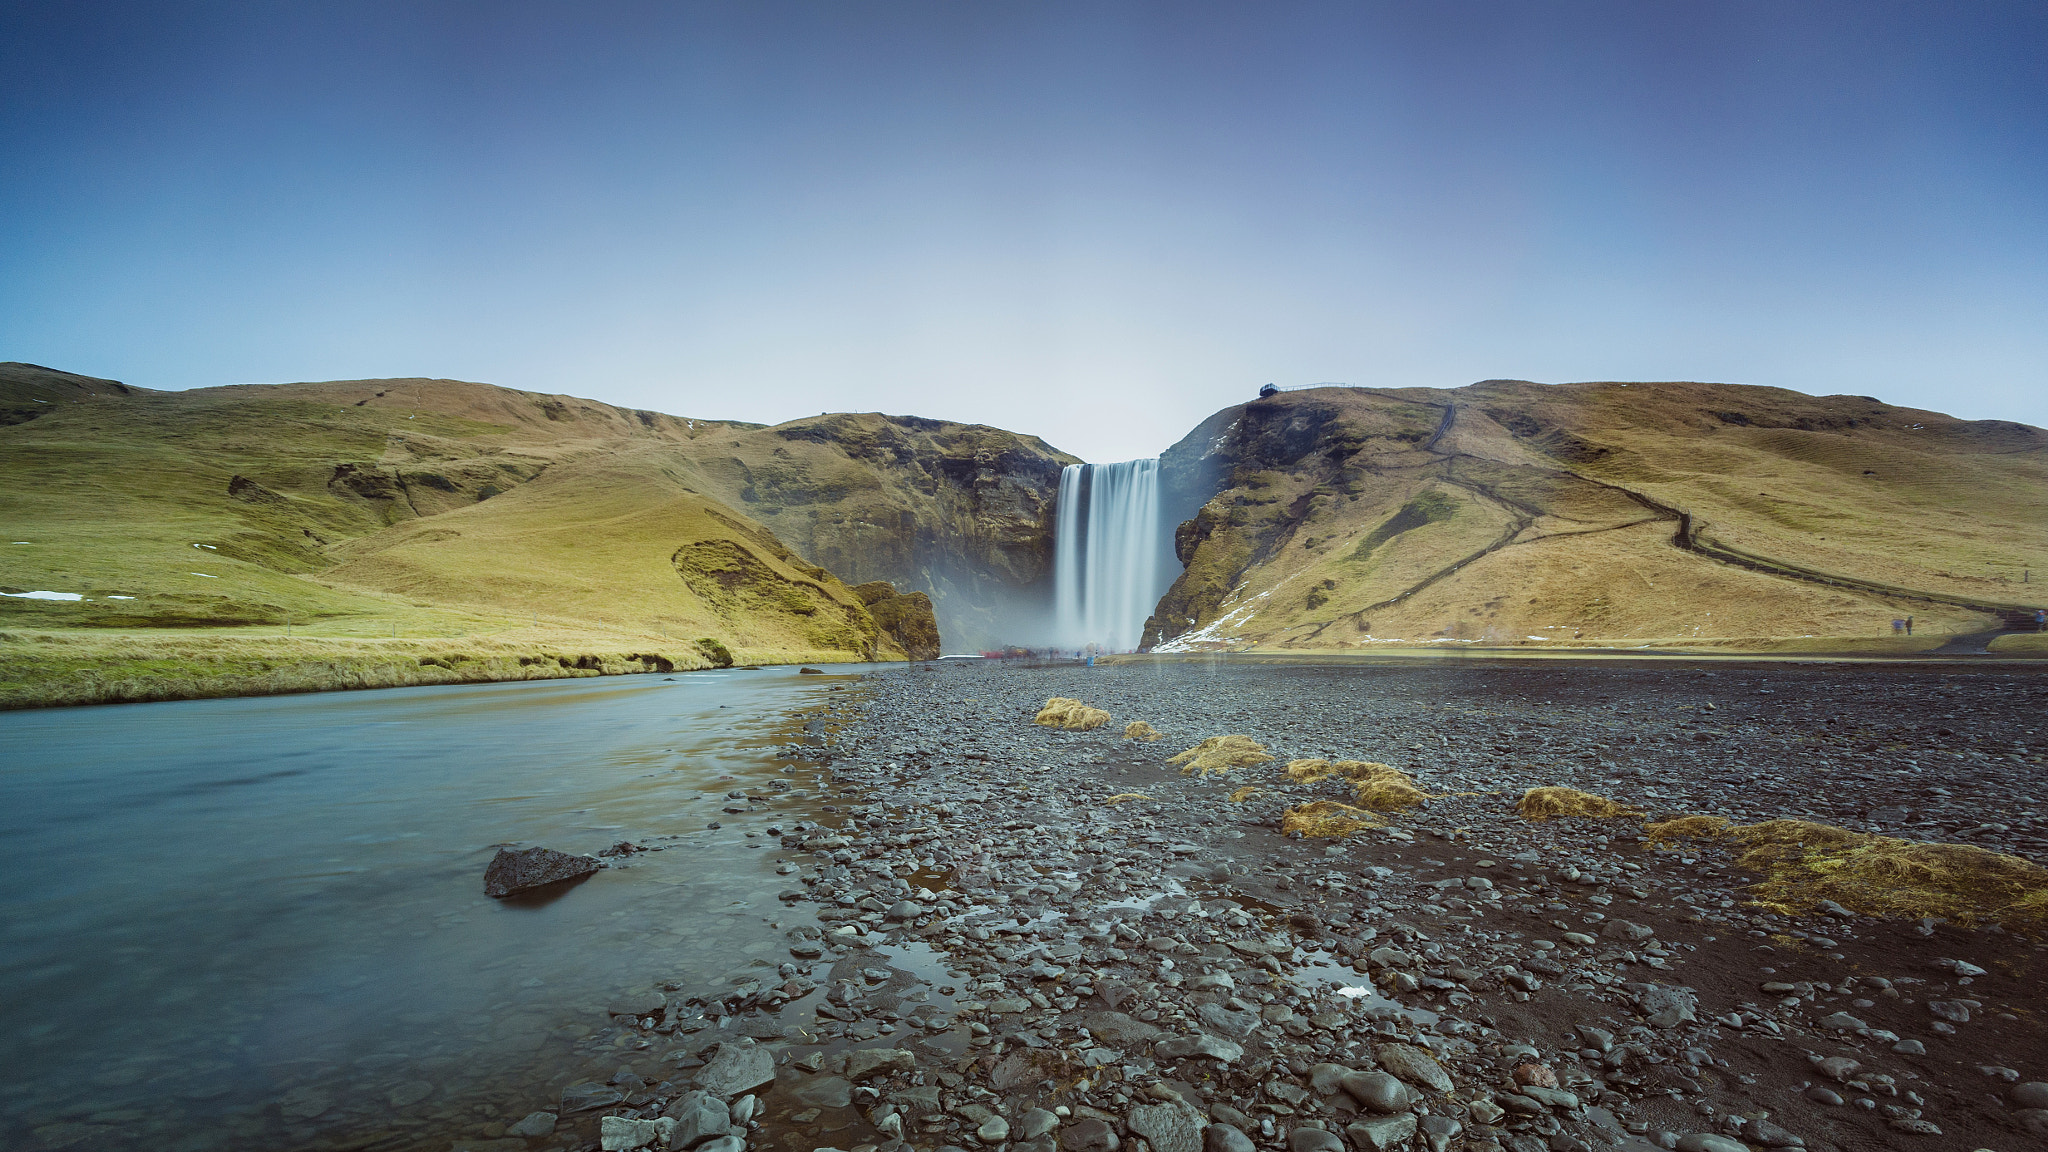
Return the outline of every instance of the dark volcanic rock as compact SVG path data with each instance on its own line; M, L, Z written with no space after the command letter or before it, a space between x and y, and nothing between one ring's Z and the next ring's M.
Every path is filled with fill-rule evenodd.
M550 849L536 847L520 850L500 849L485 872L485 891L488 896L500 897L561 881L584 876L600 869L602 865L593 857L571 855Z

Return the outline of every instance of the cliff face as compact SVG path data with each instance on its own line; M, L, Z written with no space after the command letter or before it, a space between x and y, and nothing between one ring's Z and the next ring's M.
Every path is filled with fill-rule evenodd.
M1985 608L2028 600L2020 573L2048 561L2037 525L2048 521L2048 432L2006 422L1968 422L1857 397L1809 397L1783 390L1693 383L1563 385L1492 381L1456 390L1323 388L1283 394L1219 412L1161 458L1171 511L1183 514L1175 545L1185 568L1147 626L1147 642L1172 648L1245 647L1347 648L1395 639L1430 641L1879 634L1899 614L1966 628L1989 623Z
M983 426L868 413L831 415L699 438L682 447L694 484L760 522L802 555L853 583L881 580L929 596L947 649L972 652L1019 639L1038 622L1050 597L1055 500L1061 467L1079 461L1031 437Z

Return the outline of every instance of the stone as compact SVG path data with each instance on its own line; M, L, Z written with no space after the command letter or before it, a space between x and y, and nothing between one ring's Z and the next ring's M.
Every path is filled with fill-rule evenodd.
M2011 1090L2009 1095L2014 1107L2025 1109L2048 1109L2048 1082L2035 1081L2020 1084Z
M1227 1064L1242 1058L1245 1050L1236 1043L1204 1034L1164 1041L1155 1046L1155 1051L1159 1056L1169 1059L1181 1059L1199 1057L1214 1059Z
M1907 1055L1925 1055L1927 1051L1924 1044L1916 1039L1901 1039L1891 1046L1891 1052Z
M607 1115L600 1119L600 1146L603 1152L629 1152L659 1143L665 1143L676 1122L671 1118L637 1119Z
M743 1038L722 1042L703 1067L696 1070L694 1080L699 1087L723 1101L772 1082L775 1076L773 1055L749 1039Z
M2013 1116L2029 1134L2048 1141L2048 1109L2037 1109L2031 1108L2016 1111Z
M1845 1102L1844 1097L1831 1089L1817 1085L1808 1089L1805 1094L1806 1098L1814 1102L1829 1106L1839 1106Z
M1311 1089L1321 1095L1327 1096L1339 1091L1343 1077L1352 1070L1338 1064L1325 1062L1312 1065L1309 1075Z
M1556 1073L1547 1065L1531 1063L1524 1063L1513 1068L1512 1077L1517 1085L1555 1088L1558 1084Z
M409 1081L392 1090L387 1097L394 1108L404 1108L422 1101L434 1091L434 1085L423 1081Z
M1967 1023L1970 1019L1970 1013L1967 1006L1957 1001L1945 1001L1937 1000L1928 1002L1927 1006L1931 1013L1940 1019L1955 1023Z
M1256 1147L1249 1137L1238 1127L1225 1123L1213 1123L1204 1130L1204 1152L1256 1152Z
M1861 1033L1869 1030L1866 1023L1847 1013L1838 1011L1823 1018L1820 1022L1820 1028L1831 1031L1853 1033Z
M1047 1135L1059 1126L1059 1117L1052 1112L1042 1108L1032 1108L1025 1112L1016 1126L1016 1136L1022 1141L1036 1141Z
M554 1132L557 1120L556 1113L535 1110L505 1129L508 1135L525 1138L537 1138L549 1136Z
M1342 1089L1360 1105L1377 1113L1395 1113L1405 1111L1416 1099L1416 1092L1394 1076L1382 1071L1348 1072L1341 1079Z
M716 1137L699 1146L697 1152L746 1152L746 1141L738 1135L728 1134L723 1136Z
M1203 1130L1207 1125L1207 1118L1199 1111L1182 1100L1135 1106L1126 1114L1126 1124L1132 1133L1145 1139L1156 1152L1203 1152Z
M1676 1145L1677 1152L1749 1152L1744 1144L1738 1140L1713 1134L1694 1133L1680 1135Z
M1333 1134L1322 1129L1305 1127L1292 1129L1288 1136L1288 1144L1289 1152L1346 1152L1343 1142Z
M489 897L502 897L546 885L589 875L603 866L595 857L570 855L541 846L522 850L500 849L487 867L485 874L485 892Z
M1169 1037L1170 1033L1154 1025L1140 1021L1122 1012L1097 1010L1083 1013L1080 1023L1091 1035L1104 1044L1122 1047L1132 1046Z
M1446 1116L1429 1115L1421 1117L1419 1123L1422 1136L1430 1152L1447 1152L1463 1130L1462 1124L1456 1119Z
M1637 942L1648 939L1656 934L1653 928L1626 920L1611 920L1604 924L1600 933L1601 937Z
M1217 1004L1203 1004L1197 1010L1197 1017L1203 1025L1218 1033L1240 1040L1249 1037L1259 1023L1258 1017L1248 1012L1235 1011Z
M1637 1003L1652 1025L1662 1029L1676 1028L1681 1023L1696 1022L1697 995L1691 988L1672 985L1647 984L1638 986Z
M817 1076L798 1083L792 1089L792 1096L802 1105L818 1108L845 1108L851 1105L853 1085L849 1080L836 1076Z
M1419 1048L1399 1043L1387 1043L1379 1046L1375 1053L1379 1062L1385 1070L1405 1081L1425 1087L1438 1093L1450 1093L1454 1083L1434 1058Z
M609 1106L623 1101L625 1096L614 1087L592 1081L588 1081L570 1085L563 1090L560 1100L560 1113L565 1114Z
M1067 1152L1116 1152L1120 1143L1117 1133L1109 1124L1098 1118L1086 1117L1062 1128L1059 1139L1060 1147Z
M876 1076L891 1073L910 1073L916 1069L916 1060L913 1053L905 1049L858 1049L847 1052L846 1078L857 1084Z
M615 996L608 1001L606 1009L608 1015L635 1017L660 1016L666 1005L666 996L657 990L638 993L629 993Z
M1760 1144L1768 1148L1803 1148L1805 1143L1803 1138L1780 1127L1767 1119L1755 1119L1743 1128L1743 1134L1745 1143Z
M1505 1117L1507 1111L1491 1099L1474 1099L1467 1107L1467 1113L1475 1123L1483 1125L1494 1125Z
M743 1128L756 1114L761 1106L757 1095L748 1094L733 1102L729 1110L730 1123L736 1128Z
M1528 1085L1518 1089L1521 1095L1551 1108L1572 1109L1579 1107L1580 1101L1574 1093L1557 1089Z
M1845 1082L1861 1068L1860 1062L1846 1057L1829 1057L1817 1062L1816 1067L1821 1074L1838 1083Z
M1010 1125L1006 1119L998 1115L993 1115L982 1121L975 1131L976 1138L985 1145L996 1145L1006 1141L1010 1133Z
M1888 1119L1888 1126L1894 1130L1909 1134L1936 1136L1943 1135L1942 1130L1932 1122L1924 1119L1901 1116Z
M1377 1117L1349 1124L1344 1131L1359 1149L1369 1152L1390 1152L1412 1140L1417 1131L1417 1118L1410 1114Z
M731 1128L729 1111L723 1103L702 1090L692 1090L677 1097L664 1109L663 1115L676 1121L668 1144L671 1149L691 1149L709 1139L726 1134ZM802 1100L802 1088L808 1087L809 1083L799 1086L797 1097Z

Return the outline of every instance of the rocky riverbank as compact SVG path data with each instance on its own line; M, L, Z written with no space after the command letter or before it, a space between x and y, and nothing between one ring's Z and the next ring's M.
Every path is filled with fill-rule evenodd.
M1048 1152L1329 1152L1797 1148L2018 1148L2048 1137L2048 1035L2036 1014L2044 948L2016 927L1760 906L1725 841L1648 842L1642 818L1525 820L1513 805L1530 786L1581 787L1660 817L1712 812L1744 822L1786 817L2048 857L2038 719L2048 682L2029 670L1776 665L1714 670L1668 665L1472 666L1435 668L1133 666L1097 669L922 665L869 676L832 751L836 800L819 821L779 821L790 884L774 920L789 953L708 985L681 980L619 1004L593 1044L627 1058L613 1076L572 1084L549 1110L457 1148L555 1146ZM1290 780L1281 767L1299 758L1376 760L1404 769L1432 799L1339 840L1283 835L1282 814L1309 801L1351 799L1343 779ZM1249 736L1276 759L1211 775L1182 772L1168 757L1224 733ZM1114 722L1085 732L1035 727L1030 719L1054 695L1109 710ZM1165 737L1127 742L1124 724L1143 719Z

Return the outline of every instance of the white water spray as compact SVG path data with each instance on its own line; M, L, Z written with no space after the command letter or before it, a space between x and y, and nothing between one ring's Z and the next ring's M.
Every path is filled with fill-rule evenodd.
M1093 643L1112 651L1133 651L1140 643L1143 627L1172 578L1161 522L1157 459L1102 465L1074 465L1063 468L1059 487L1055 547L1055 615L1057 644L1077 648Z

